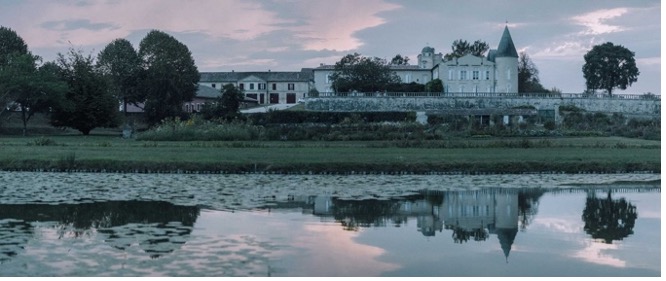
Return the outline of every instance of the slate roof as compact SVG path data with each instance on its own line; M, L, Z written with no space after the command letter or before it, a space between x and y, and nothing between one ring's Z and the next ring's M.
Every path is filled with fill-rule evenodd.
M489 51L487 57L489 61L495 62L495 59L497 51L498 50L492 49L490 50Z
M296 72L271 72L273 71L260 72L200 72L201 77L199 82L235 82L250 76L254 76L268 82L308 82L313 80L314 78L313 72L311 68L304 68L300 71Z
M495 56L496 57L513 57L518 58L518 54L515 47L508 29L508 26L505 26L505 28L497 49Z
M389 65L390 70L430 70L428 69L424 69L417 65ZM322 65L318 67L313 70L334 70L335 66L333 65Z
M197 89L196 96L196 97L203 98L216 98L220 96L221 94L221 90L210 87L201 85L199 85Z

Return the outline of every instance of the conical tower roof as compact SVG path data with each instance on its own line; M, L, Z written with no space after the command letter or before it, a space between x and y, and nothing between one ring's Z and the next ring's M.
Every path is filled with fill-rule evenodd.
M497 236L500 242L501 247L504 253L506 259L508 264L508 257L510 253L512 245L514 241L517 234L518 230L517 228L510 228L512 229L505 228L501 228L496 230Z
M508 26L505 26L505 28L497 49L495 56L496 57L513 57L518 58L518 54L515 47L508 29Z

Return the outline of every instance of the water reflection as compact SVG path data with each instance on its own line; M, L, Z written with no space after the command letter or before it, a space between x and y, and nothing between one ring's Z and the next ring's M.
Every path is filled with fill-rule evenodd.
M470 191L441 191L423 190L414 195L391 198L366 199L362 200L342 199L332 196L314 196L302 197L292 196L285 202L272 202L271 208L290 208L299 207L323 218L331 218L342 226L343 230L356 231L364 227L383 227L391 225L399 227L407 222L410 217L416 219L418 231L424 236L430 237L447 230L451 230L451 237L454 243L465 243L469 241L485 241L493 235L496 236L507 260L519 230L526 230L538 212L539 199L547 192L543 189L486 189ZM585 223L585 230L592 238L601 239L606 243L625 238L633 233L633 228L637 215L636 207L623 198L616 200L611 199L611 189L580 189L547 191L553 193L568 192L586 192L587 197L582 217ZM608 196L602 199L596 198L597 190L608 191Z
M216 211L211 207L182 206L160 201L115 201L73 204L0 204L0 265L0 275L27 275L42 272L47 275L86 275L102 273L112 275L212 275L255 276L265 274L302 275L338 274L339 268L359 267L351 275L358 272L375 275L400 272L407 275L476 274L476 266L492 274L510 274L509 265L514 272L525 272L517 265L547 261L570 266L582 259L589 263L602 264L596 252L625 251L633 255L637 248L624 247L644 234L659 235L652 227L659 224L660 214L653 212L651 223L637 223L638 213L637 201L627 200L622 194L635 194L643 191L660 192L660 186L649 187L617 189L611 187L542 189L502 188L486 188L474 190L426 190L378 195L350 196L344 193L327 193L323 195L304 195L291 191L283 193L286 197L267 196L258 192L251 198L240 189L236 194L228 193L229 198L241 198L245 200L230 200L240 207L232 212ZM559 215L570 213L566 232L544 229L544 216L548 220L549 206ZM640 258L607 253L606 264L621 264L623 270ZM654 205L641 205L643 219ZM575 253L571 262L563 262L562 256L570 257ZM552 272L544 273L557 276L559 268L555 266ZM640 274L649 275L656 271L651 266L644 266L652 271ZM513 250L512 264L505 264ZM76 271L82 266L90 271ZM565 192L567 196L550 196ZM342 259L347 263L333 263Z
M595 192L590 192L586 199L585 208L583 212L582 218L585 223L584 229L586 233L597 239L601 239L607 244L612 244L612 240L621 240L633 234L633 230L638 214L635 206L627 201L625 198L616 199L612 199L610 189L605 198L597 198Z
M42 226L46 225L56 230L57 239L68 238L79 238L88 237L96 233L102 234L104 242L115 248L123 250L135 243L153 258L172 251L180 245L186 242L200 211L198 207L184 206L179 206L166 202L142 201L115 201L90 203L53 205L41 204L0 204L0 253L0 262L5 261L21 252L34 234L36 225Z

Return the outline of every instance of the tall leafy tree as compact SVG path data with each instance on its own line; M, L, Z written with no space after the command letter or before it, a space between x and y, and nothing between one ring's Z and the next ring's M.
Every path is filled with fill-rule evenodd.
M146 95L145 108L146 120L151 124L155 124L166 118L179 116L184 114L182 106L184 102L190 101L195 97L200 76L191 53L187 47L173 37L161 31L153 30L140 42L139 53L145 73L141 82L141 89Z
M442 80L440 79L436 79L429 81L425 86L425 91L430 92L443 92L444 89Z
M462 57L468 54L471 54L475 56L483 56L489 49L489 45L485 42L477 39L474 43L470 43L466 40L458 39L453 42L451 48L452 49L451 53L447 53L444 57L445 60L449 60Z
M0 26L0 68L7 64L10 55L22 55L28 53L28 47L24 40L13 30L4 26Z
M584 55L585 64L583 65L582 69L588 90L605 89L610 96L614 88L625 89L633 83L637 81L637 78L640 73L635 63L634 52L620 45L615 45L612 43L608 42L603 44L594 46L589 52Z
M518 65L518 93L545 93L549 91L542 86L539 79L539 72L536 66L533 62L529 57L527 53L521 52L519 56Z
M117 101L109 89L107 80L95 65L94 59L90 55L84 56L81 52L70 49L67 55L59 54L56 62L60 69L59 74L61 78L68 86L68 90L65 94L65 99L55 106L51 118L52 125L62 127L70 127L75 129L87 136L92 129L99 127L113 127L117 125L118 117Z
M390 65L409 65L409 57L400 55L401 54L397 54L396 56L391 59Z
M67 85L58 78L57 74L53 70L53 65L49 63L37 68L37 64L41 59L37 56L29 54L11 56L4 70L0 72L0 83L7 86L1 86L12 92L13 108L20 110L23 127L23 135L26 135L27 129L27 124L34 114L40 112L48 112L52 105L60 101L67 89Z
M228 121L233 120L240 116L240 106L244 98L243 92L232 84L225 84L221 90L222 94L214 103L206 103L201 111L204 119L222 118Z
M4 76L4 80L10 78L10 73L17 69L7 69L7 64L11 61L10 57L13 57L28 54L28 47L24 40L13 30L4 26L0 26L0 72L5 72ZM12 84L5 80L5 84L0 81L0 114L4 112L8 105L13 99L13 91L9 88Z
M337 92L344 92L354 90L362 92L367 92L382 91L386 90L389 85L393 84L400 83L400 78L391 70L389 65L386 60L375 57L373 58L361 56L359 53L353 53L345 56L335 64L334 71L331 75L333 89Z
M137 106L145 100L145 96L139 89L139 81L141 77L141 60L136 51L128 40L120 38L114 40L105 47L99 54L97 60L98 67L103 74L110 80L110 88L114 94L123 104L123 110L127 115L127 105L132 104Z
M38 68L41 58L30 53L24 41L12 30L4 27L0 27L0 104L2 112L7 108L6 104L11 104L10 108L21 111L21 118L23 125L23 134L25 135L27 131L27 124L34 114L40 112L47 112L54 101L57 100L66 89L66 85L58 79L58 77L49 71L48 64Z

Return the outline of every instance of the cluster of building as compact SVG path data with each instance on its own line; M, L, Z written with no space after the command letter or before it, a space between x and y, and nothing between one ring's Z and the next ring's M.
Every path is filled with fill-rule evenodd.
M434 48L427 46L422 49L417 59L418 65L391 65L391 70L401 78L402 83L412 83L425 84L435 79L440 79L444 87L444 92L457 93L507 93L518 92L518 54L510 34L508 27L505 27L497 48L490 50L486 56L476 56L469 54L463 57L445 60L442 53L436 53ZM334 92L330 77L334 70L334 65L321 65L315 68L304 68L300 71L290 72L274 72L270 71L260 72L202 72L199 84L199 90L195 99L183 106L187 112L198 111L204 103L220 95L220 89L227 84L231 84L243 90L247 101L259 104L293 104L306 97L314 89L321 93Z

